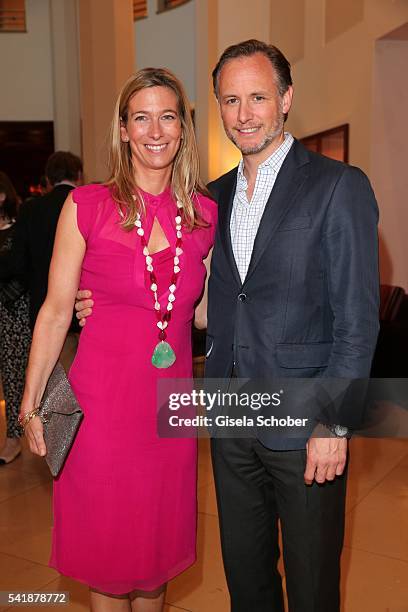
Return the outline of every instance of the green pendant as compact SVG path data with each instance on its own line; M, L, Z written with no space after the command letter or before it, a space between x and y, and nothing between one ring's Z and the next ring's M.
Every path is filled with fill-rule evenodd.
M174 364L176 356L173 350L169 344L165 341L160 341L156 346L153 353L152 358L152 364L157 368L162 369L167 368Z

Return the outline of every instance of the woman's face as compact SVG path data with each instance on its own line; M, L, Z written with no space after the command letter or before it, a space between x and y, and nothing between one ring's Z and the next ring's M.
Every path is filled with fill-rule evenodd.
M143 88L131 98L128 107L128 117L126 125L121 127L121 140L130 144L133 161L138 171L145 170L160 170L171 168L180 146L182 131L181 122L178 111L178 107L176 94L169 88L162 86Z

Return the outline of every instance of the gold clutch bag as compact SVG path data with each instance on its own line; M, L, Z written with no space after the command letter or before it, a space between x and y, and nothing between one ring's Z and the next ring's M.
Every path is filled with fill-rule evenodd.
M83 416L83 412L75 396L68 380L64 368L58 361L50 376L39 407L38 415L42 421L44 432L44 438L47 452L45 458L51 472L54 477L58 475L62 467L74 440Z

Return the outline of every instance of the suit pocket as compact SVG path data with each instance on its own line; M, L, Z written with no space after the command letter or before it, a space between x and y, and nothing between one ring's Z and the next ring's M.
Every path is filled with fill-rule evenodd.
M323 368L328 366L332 348L332 342L322 342L320 343L281 343L276 346L277 361L282 368L294 369L315 368Z
M306 229L311 226L311 219L310 215L306 214L307 215L303 215L291 218L284 219L280 226L279 226L277 231L289 231L293 230Z

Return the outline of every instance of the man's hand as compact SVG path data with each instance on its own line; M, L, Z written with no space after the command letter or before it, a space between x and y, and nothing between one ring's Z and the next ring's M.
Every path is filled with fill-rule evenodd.
M88 298L92 297L92 292L88 290L78 290L76 297L75 310L76 308L76 316L79 320L79 324L82 328L86 322L86 317L92 314L92 308L94 304L93 300Z
M307 461L304 476L305 483L309 485L315 480L319 483L323 483L327 480L332 481L336 476L340 476L343 472L346 464L348 441L346 438L339 438L329 433L327 429L322 425L318 425L315 429L312 436L308 441L306 446L307 454ZM324 431L325 437L320 437Z

